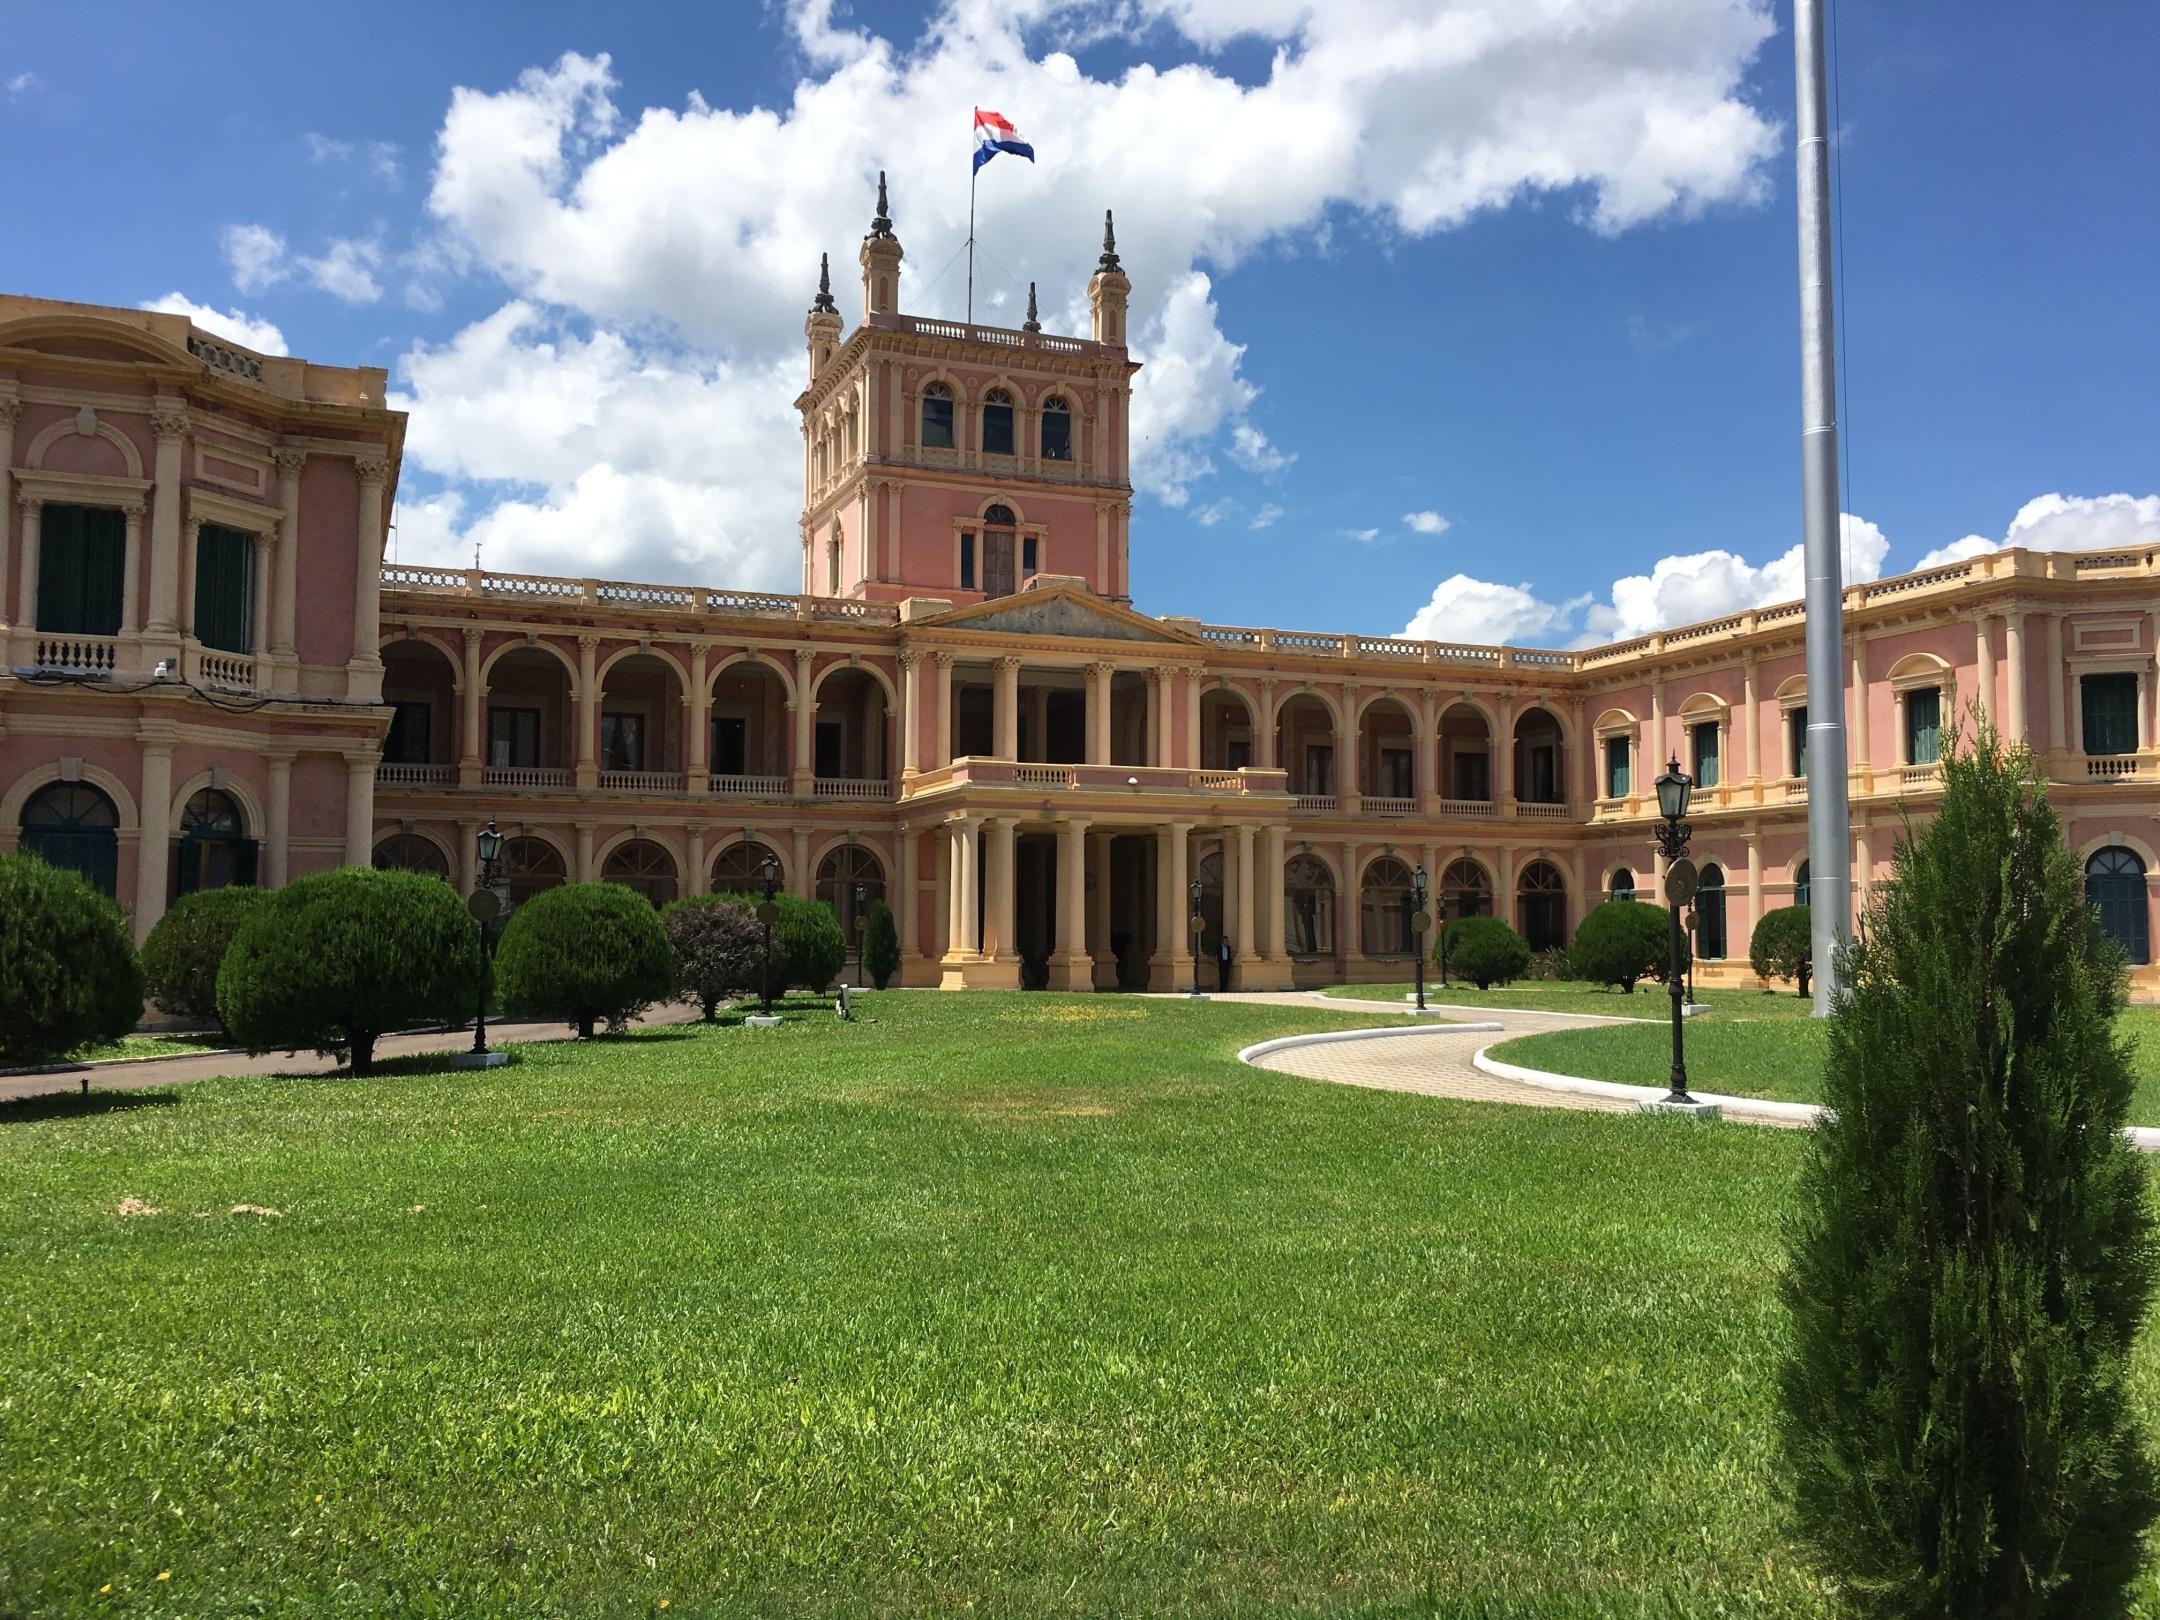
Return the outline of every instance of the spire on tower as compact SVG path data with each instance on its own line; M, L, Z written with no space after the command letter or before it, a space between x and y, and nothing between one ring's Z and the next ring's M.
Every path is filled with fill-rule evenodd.
M1114 224L1111 211L1106 208L1103 249L1099 262L1099 269L1103 271L1117 271L1121 268L1114 235Z
M889 239L893 237L892 220L890 216L885 171L879 172L876 211L872 221L871 237Z
M1028 301L1026 317L1022 330L1029 332L1039 332L1041 328L1038 316L1036 288L1036 284L1032 280L1029 284Z
M821 263L818 290L811 307L811 314L837 314L837 308L831 292L829 273L829 254L821 253Z

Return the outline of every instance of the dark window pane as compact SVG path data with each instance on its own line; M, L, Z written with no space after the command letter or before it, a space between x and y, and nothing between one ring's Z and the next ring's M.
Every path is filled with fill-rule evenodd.
M194 632L204 647L242 653L251 651L251 537L242 531L206 524L199 531L196 553L196 582L194 606Z
M126 517L119 510L47 504L41 512L36 628L65 634L117 635L121 625L126 542Z
M1071 417L1068 411L1045 409L1042 421L1042 454L1044 459L1066 461L1071 459Z
M385 744L383 757L386 762L404 764L423 764L432 762L432 712L429 703L422 701L398 701L393 704L393 716Z
M1010 456L1014 453L1014 408L1009 404L992 402L986 405L984 412L983 447L985 453Z
M489 714L489 766L535 768L541 764L539 753L539 710L533 709L491 707Z
M1941 692L1938 687L1910 691L1906 695L1906 739L1908 763L1915 765L1934 764L1940 759Z
M1720 779L1719 726L1714 722L1696 723L1691 729L1691 741L1694 754L1696 785L1705 788L1716 786Z
M1627 797L1631 790L1631 752L1629 739L1622 737L1607 739L1607 798Z
M973 590L976 579L975 556L975 537L971 534L962 534L960 542L960 588Z
M2130 962L2141 965L2150 962L2149 911L2145 870L2139 858L2128 849L2116 847L2096 851L2086 866L2086 901L2096 910L2103 930L2121 947Z
M933 448L952 448L954 444L953 424L954 420L954 406L950 396L926 395L923 404L923 445Z
M2117 755L2135 753L2137 746L2138 677L2131 673L2084 675L2081 686L2084 750L2089 755Z

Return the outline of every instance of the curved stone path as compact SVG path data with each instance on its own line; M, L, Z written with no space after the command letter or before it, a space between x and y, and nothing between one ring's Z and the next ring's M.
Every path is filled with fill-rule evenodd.
M1349 1040L1288 1048L1255 1058L1256 1066L1328 1082L1443 1097L1541 1107L1625 1113L1636 1112L1636 1103L1619 1099L1555 1091L1486 1073L1473 1066L1473 1057L1482 1047L1513 1037L1559 1029L1637 1021L1604 1016L1474 1007L1450 1007L1428 995L1428 1005L1447 1015L1478 1021L1475 1030L1438 1023L1417 1035L1393 1034L1383 1040ZM1304 1005L1338 1012L1406 1014L1402 1002L1366 1001L1307 992L1224 993L1211 999L1277 1006Z

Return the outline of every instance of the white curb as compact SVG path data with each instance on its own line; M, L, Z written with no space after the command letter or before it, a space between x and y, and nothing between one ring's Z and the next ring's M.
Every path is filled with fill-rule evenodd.
M1668 1093L1660 1089L1558 1074L1508 1063L1490 1056L1491 1047L1481 1048L1473 1055L1473 1065L1487 1074L1552 1091L1640 1103L1662 1099ZM1717 1105L1729 1116L1739 1118L1755 1117L1804 1124L1815 1124L1824 1113L1820 1105L1734 1096L1697 1091L1691 1093L1703 1102Z
M1240 1050L1237 1055L1238 1060L1257 1067L1257 1059L1277 1052L1308 1046L1347 1041L1414 1035L1441 1035L1459 1033L1504 1033L1504 1025L1492 1022L1447 1024L1417 1024L1299 1034L1264 1041Z

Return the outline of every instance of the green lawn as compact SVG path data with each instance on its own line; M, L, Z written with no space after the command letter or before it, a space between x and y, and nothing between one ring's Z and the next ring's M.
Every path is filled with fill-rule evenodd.
M72 1062L92 1062L114 1060L136 1060L190 1055L207 1050L217 1050L229 1046L231 1042L215 1037L130 1035L114 1043L86 1046L69 1055Z
M1686 1030L1686 1056L1691 1086L1711 1092L1811 1102L1819 1099L1827 1046L1826 1025L1815 1021L1758 1022L1743 1016L1691 1019ZM1589 1026L1522 1037L1493 1047L1494 1056L1513 1063L1581 1077L1644 1085L1665 1085L1670 1071L1670 1035L1666 1027ZM2139 1089L2131 1111L2133 1123L2160 1125L2160 1009L2136 1006L2122 1014L2122 1027L2133 1039Z
M1669 998L1662 984L1645 981L1631 995L1599 985L1571 981L1522 983L1481 992L1469 985L1454 983L1442 990L1430 976L1425 983L1428 1003L1592 1014L1660 1020L1669 1017ZM1790 992L1699 987L1696 999L1717 1013L1763 1019L1806 1019L1812 1003ZM1413 991L1411 982L1396 984L1353 984L1324 987L1322 994L1336 998L1396 1003Z
M1314 1083L1237 1066L1236 1047L1294 1029L1356 1024L1304 1007L912 992L869 997L865 1023L796 1011L782 1031L674 1028L589 1046L529 1046L507 1070L438 1073L413 1060L376 1079L243 1080L0 1108L0 1614L654 1615L870 1615L1829 1616L1832 1606L1782 1541L1771 1493L1776 1237L1803 1140L1767 1129L1457 1103Z

